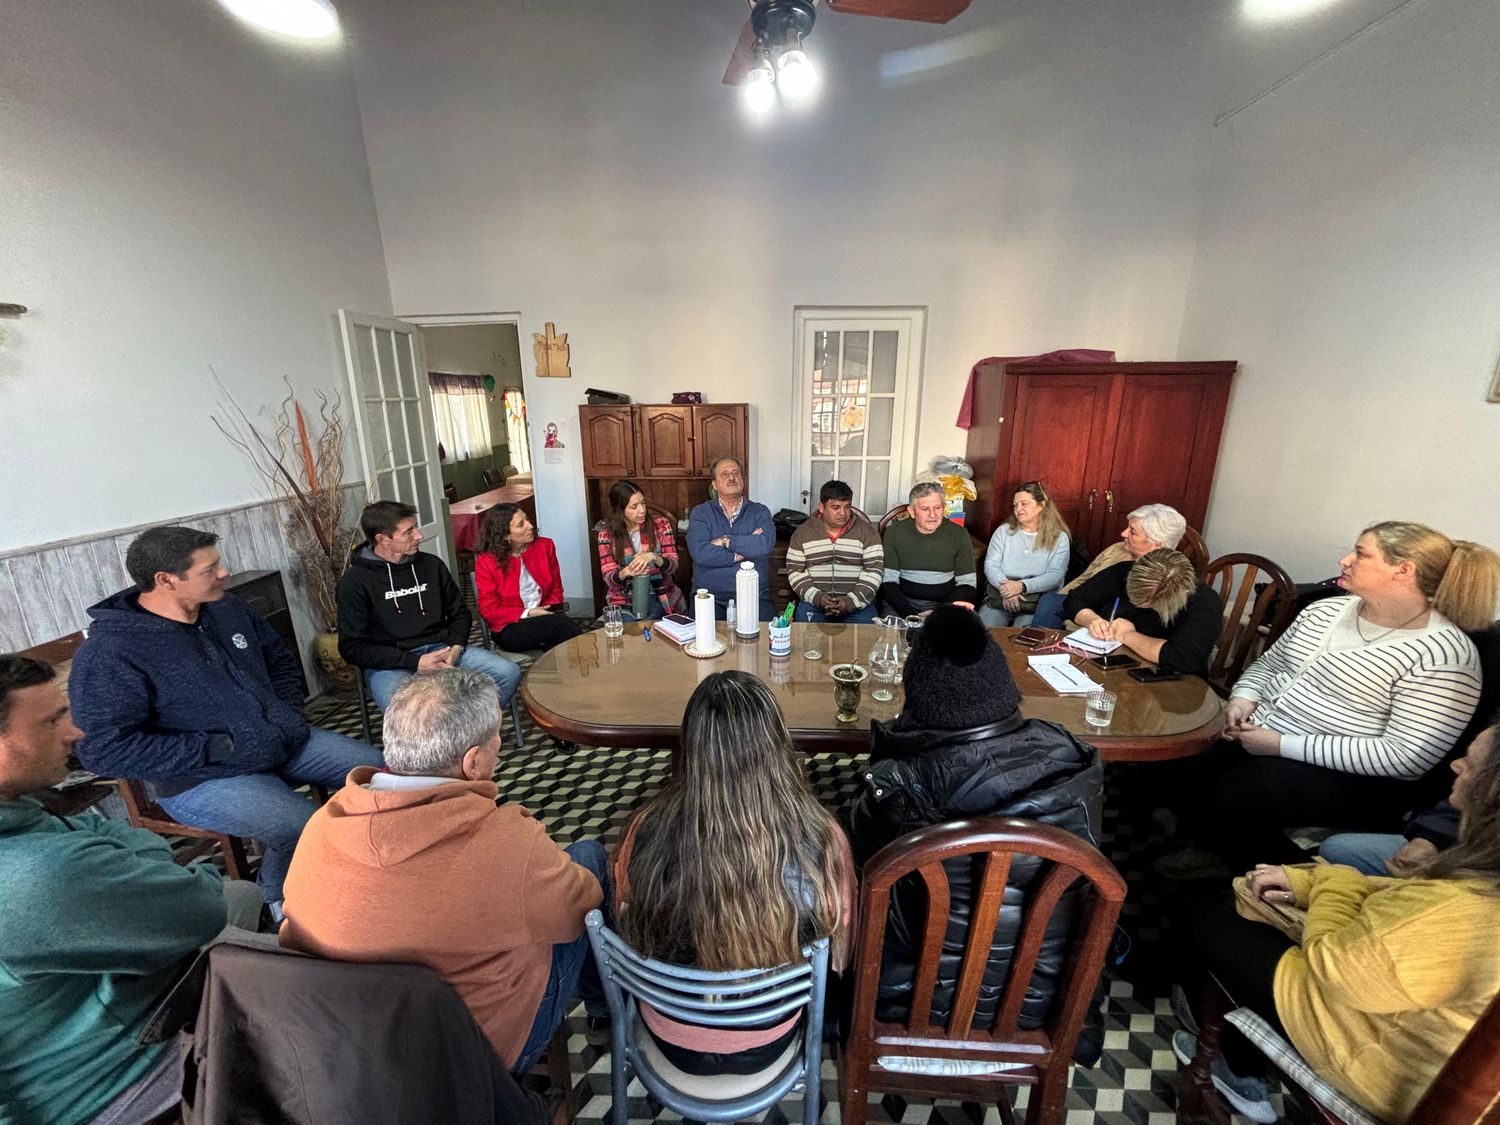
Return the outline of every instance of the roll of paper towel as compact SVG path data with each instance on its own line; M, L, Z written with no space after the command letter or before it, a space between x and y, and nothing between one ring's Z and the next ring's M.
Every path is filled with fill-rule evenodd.
M717 646L715 612L715 599L706 589L699 588L696 592L694 603L695 646L700 653L710 652Z

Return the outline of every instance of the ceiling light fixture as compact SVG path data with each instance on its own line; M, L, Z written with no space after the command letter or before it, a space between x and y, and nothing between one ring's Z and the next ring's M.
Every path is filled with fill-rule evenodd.
M775 75L769 63L763 59L750 70L741 88L743 101L746 107L756 114L763 114L770 110L775 101Z
M791 50L784 51L778 59L779 72L777 85L785 95L795 101L804 100L813 93L818 81L818 74L803 50L799 47Z
M305 40L330 39L339 33L339 17L330 0L219 0L220 4L232 14L243 21L264 30L290 37Z
M1243 0L1242 13L1245 18L1253 22L1275 22L1300 18L1332 4L1336 0Z

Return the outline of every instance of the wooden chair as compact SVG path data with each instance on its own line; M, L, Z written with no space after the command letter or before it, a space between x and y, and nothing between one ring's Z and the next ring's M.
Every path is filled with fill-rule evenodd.
M1259 656L1284 626L1283 615L1290 611L1295 595L1295 585L1281 567L1271 560L1255 554L1231 554L1216 559L1208 566L1201 579L1218 592L1225 605L1223 623L1207 678L1212 686L1225 696L1247 666Z
M485 485L489 488L497 488L503 485L505 477L503 471L493 468L483 470L482 478Z
M248 858L243 838L182 824L170 817L148 794L140 781L119 779L118 787L130 824L166 837L183 837L195 842L175 851L174 858L179 863L186 863L210 854L215 846L221 849L226 873L230 879L249 880L254 879L254 870Z
M1014 1121L1005 1086L1038 1086L1026 1114L1027 1125L1056 1125L1062 1121L1073 1051L1100 976L1127 888L1121 875L1094 846L1067 831L1028 820L986 817L927 827L896 840L877 853L864 868L860 895L853 1025L840 1059L844 1125L864 1125L871 1090L995 1102L1006 1125ZM923 879L932 908L926 917L909 1013L905 1023L877 1022L875 1011L887 917L894 883L912 873ZM1012 861L1017 854L1048 860L1034 881L1014 947L1012 966L992 1029L974 1028L973 1019ZM1035 969L1045 929L1064 892L1081 878L1087 885L1057 1003L1047 1026L1027 1031L1018 1026L1023 999ZM969 856L984 856L983 873L975 877L971 922L947 1028L930 1021L939 956L948 927L948 883L942 861ZM886 1069L879 1057L898 1055L928 1059L1020 1064L1017 1068L981 1075L934 1075Z
M443 486L443 495L450 505L457 502L459 498L455 484L448 483Z
M1412 1125L1500 1125L1500 995L1493 1000L1434 1080L1408 1118ZM1218 979L1211 978L1205 997L1197 1051L1190 1065L1178 1075L1178 1112L1205 1117L1215 1125L1230 1125L1231 1112L1212 1085L1211 1066L1217 1055L1227 1013L1236 1005ZM1309 1119L1322 1125L1351 1125L1351 1121L1316 1100L1285 1071L1273 1065L1278 1077L1301 1105Z
M903 519L910 518L909 504L903 503L892 508L883 515L877 525L877 530L883 534L893 523Z
M1204 580L1209 564L1210 555L1203 539L1199 532L1188 526L1176 549L1188 558L1200 580Z

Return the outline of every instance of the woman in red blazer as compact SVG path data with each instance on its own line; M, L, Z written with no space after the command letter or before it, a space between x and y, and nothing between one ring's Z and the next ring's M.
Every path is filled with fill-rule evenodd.
M550 539L537 536L535 527L520 506L503 503L491 509L484 517L476 547L475 577L478 608L500 647L513 651L548 649L581 634L581 628L562 612L563 592L554 544Z

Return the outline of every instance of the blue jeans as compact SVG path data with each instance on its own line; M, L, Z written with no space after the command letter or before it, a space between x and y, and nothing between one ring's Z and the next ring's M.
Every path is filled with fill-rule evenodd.
M298 838L315 808L307 798L292 791L292 784L313 783L331 790L341 788L349 771L358 766L384 766L380 752L370 745L316 726L303 746L279 771L254 773L205 781L176 795L157 799L160 806L180 823L258 840L264 849L257 881L268 903L277 903L283 898L282 886Z
M577 940L552 946L552 965L546 989L538 1007L531 1030L511 1072L519 1074L529 1070L542 1055L551 1039L577 998L582 1000L589 1015L604 1016L609 1011L601 978L585 931ZM577 841L565 849L572 861L596 875L604 894L601 910L607 921L612 920L612 884L605 849L596 839Z
M1040 596L1030 623L1033 627L1045 629L1061 629L1064 621L1064 611L1067 595L1056 592L1050 592Z
M1003 608L982 604L977 611L986 628L995 628L1032 625L1035 623L1035 614L1023 611L1013 613Z
M873 603L840 617L829 616L814 608L808 602L798 602L792 619L799 622L820 623L873 623L877 615L875 603Z
M1372 876L1389 876L1386 863L1407 841L1403 836L1395 834L1357 833L1339 833L1327 838L1321 845L1320 855L1331 864L1346 865Z
M665 615L665 610L659 600L653 598L644 618L639 618L633 614L629 608L620 607L622 621L629 623L641 620L653 621L662 619Z
M508 706L522 678L522 671L516 663L478 646L465 646L458 662L459 667L477 670L490 677L496 683L501 707ZM386 710L392 695L414 674L402 669L366 670L370 695L382 713ZM440 643L411 650L412 654L419 655L449 647Z

